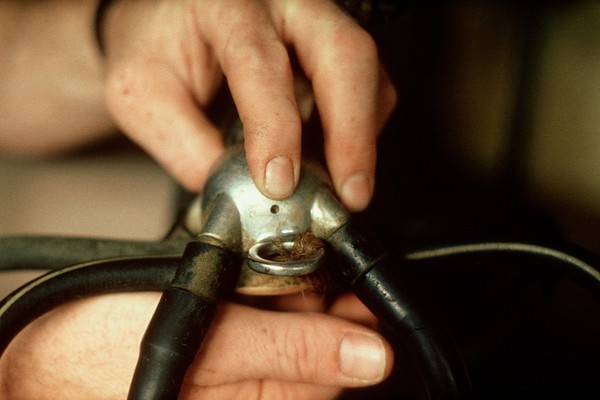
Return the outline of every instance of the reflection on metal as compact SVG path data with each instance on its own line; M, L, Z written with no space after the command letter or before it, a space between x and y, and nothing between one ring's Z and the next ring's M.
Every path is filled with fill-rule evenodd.
M282 276L302 276L314 272L321 266L325 252L323 247L314 247L310 245L303 245L295 237L288 240L282 241L270 241L257 243L250 248L248 252L247 262L249 267L253 270L260 273ZM305 248L299 249L300 245Z
M309 234L318 240L325 240L335 231L348 222L350 216L333 194L328 176L322 168L306 161L303 165L296 191L289 197L282 200L272 200L263 195L256 187L250 174L243 145L239 144L231 147L222 159L208 181L201 196L192 203L187 214L183 219L184 229L192 237L216 244L243 255L243 277L248 277L238 285L243 293L253 293L248 282L261 282L262 287L258 288L257 293L279 294L290 290L290 285L302 290L306 285L280 277L299 277L313 272L321 266L325 251L322 246L304 257L293 260L272 257L277 243L281 249L292 248L295 239ZM255 279L251 276L256 273L271 275L271 292L263 286L269 279Z

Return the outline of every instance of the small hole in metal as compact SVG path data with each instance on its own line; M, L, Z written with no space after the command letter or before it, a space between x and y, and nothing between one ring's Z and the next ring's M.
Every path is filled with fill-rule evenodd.
M279 211L279 206L275 204L271 206L270 211L273 214L277 214Z

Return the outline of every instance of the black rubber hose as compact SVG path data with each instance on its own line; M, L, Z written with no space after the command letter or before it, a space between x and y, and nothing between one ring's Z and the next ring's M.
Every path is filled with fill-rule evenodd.
M430 399L472 399L472 391L467 372L458 349L449 333L435 322L422 308L422 301L411 293L410 283L402 279L398 274L402 267L395 264L374 235L365 227L352 220L334 233L328 241L339 257L340 262L334 264L340 277L379 320L384 328L384 333L392 343L403 344L416 363Z
M102 259L137 256L158 255L165 255L170 254L181 255L185 247L186 241L171 240L161 241L133 241L92 238L84 238L57 236L8 236L0 238L0 270L51 270L68 266Z
M181 257L167 256L143 258L125 258L82 264L51 272L25 285L0 302L0 355L16 334L31 321L55 307L76 298L115 292L149 291L163 291L171 284ZM383 249L374 247L372 240L360 229L354 233L345 228L332 243L350 262L346 262L339 270L362 298L391 330L405 331L406 326L417 328L423 323L419 318L405 319L415 304L406 302L403 289L400 295L394 292L399 288L395 272L401 268L393 269ZM444 267L453 259L465 258L459 264L487 266L486 257L493 257L497 266L498 257L509 256L505 260L510 263L510 257L533 257L532 261L543 262L543 272L552 271L569 278L585 287L600 298L600 274L597 268L600 263L597 256L577 248L568 247L564 250L522 243L482 243L440 247L411 252L403 256L406 262L431 262ZM420 334L407 336L415 345L413 351L421 352L426 367L435 375L439 373L435 368L427 366L427 362L432 359L431 350L447 347L442 339ZM456 380L447 375L446 380L452 388L465 379ZM434 394L441 392L437 383L430 392L431 398L442 398ZM404 332L391 337L392 342L403 338ZM400 320L400 327L394 328L394 320ZM456 360L446 356L441 359ZM442 370L441 374L448 374L447 370ZM438 366L444 362L437 361Z
M460 266L467 265L480 265L484 266L497 265L509 265L518 260L519 264L538 271L545 276L553 274L557 277L566 278L580 285L600 300L600 257L578 246L567 244L553 244L549 247L535 244L506 242L485 242L477 243L441 246L409 252L403 258L411 263L422 264L427 263L448 266L452 264Z
M78 298L96 295L120 292L153 291L163 291L169 286L174 276L180 257L171 256L155 257L122 258L97 262L91 262L73 266L50 272L22 286L0 302L0 355L4 352L11 340L28 324L38 317L58 306Z
M429 399L472 399L472 392L466 368L456 344L448 331L433 320L423 310L423 303L417 301L407 286L398 275L397 266L392 264L387 260L382 260L354 284L353 291L356 295L378 318L391 342L401 340L417 364Z
M216 313L217 302L227 293L233 290L236 280L239 275L239 263L234 253L220 247L202 242L190 242L187 246L170 287L165 290L141 343L140 354L130 388L128 400L169 400L177 398L186 372L193 361L202 344Z
M169 288L164 293L142 340L140 347L140 354L131 383L128 399L142 400L176 399L180 390L186 373L202 343L216 313L216 304L179 288Z

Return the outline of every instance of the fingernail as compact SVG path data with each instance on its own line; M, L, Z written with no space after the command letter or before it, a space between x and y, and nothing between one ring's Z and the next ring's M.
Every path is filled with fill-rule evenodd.
M290 196L293 192L295 187L294 170L292 162L287 156L276 156L268 162L265 173L265 190L273 197L279 199Z
M344 181L341 186L340 195L345 205L352 211L360 211L367 207L371 198L372 190L372 183L368 176L362 171L351 176Z
M378 381L382 379L385 371L386 361L386 355L383 343L377 336L373 335L357 333L348 333L342 340L340 347L340 367L343 374L353 379L362 381L373 382Z

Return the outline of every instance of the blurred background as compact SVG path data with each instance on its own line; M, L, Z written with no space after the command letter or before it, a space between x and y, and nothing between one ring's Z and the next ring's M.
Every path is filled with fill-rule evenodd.
M153 160L124 138L119 139L73 155L44 160L0 159L0 235L55 235L123 239L160 240L175 221L177 185ZM4 295L24 281L40 274L36 272L20 273L3 273L0 283L0 292Z
M381 55L399 92L399 107L381 136L377 188L372 207L366 213L390 247L404 251L433 245L491 240L525 241L539 243L572 242L600 254L600 3L592 1L523 2L519 1L450 1L408 3L392 13L384 13L364 22L380 44ZM592 399L600 395L600 305L585 291L567 281L514 265L444 267L434 266L415 272L416 283L438 309L440 318L451 327L471 369L477 398L547 398ZM173 222L178 198L177 186L153 161L123 137L73 156L37 161L1 159L0 164L0 234L54 234L119 238L160 239ZM400 365L393 381L375 389L379 396L398 391L406 398L422 396L422 391L410 384L411 367ZM396 2L382 2L386 7Z
M600 255L600 3L585 1L458 1L450 2L411 2L397 18L380 31L373 29L399 92L399 108L380 140L379 177L375 201L366 216L380 225L381 235L391 249L400 248L401 252L436 245L500 240L555 245L575 243ZM435 264L413 271L412 282L454 334L469 369L476 398L497 399L567 398L572 399L594 399L600 395L600 304L589 293L565 279L550 274L545 264L531 265L531 260L496 261L492 258L472 264ZM410 390L410 368L399 368L392 389L383 387L382 394L396 389L399 398L421 398Z

